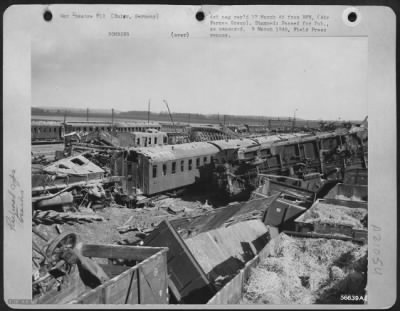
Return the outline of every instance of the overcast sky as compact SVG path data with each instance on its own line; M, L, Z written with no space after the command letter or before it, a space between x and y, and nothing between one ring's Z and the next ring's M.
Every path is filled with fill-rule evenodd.
M295 38L249 38L213 40L203 39L175 40L125 39L113 40L72 40L50 39L32 43L32 105L36 107L44 106L86 108L94 109L99 108L123 110L147 110L147 103L151 98L151 110L157 112L167 110L162 100L166 99L173 112L209 113L275 116L293 116L295 109L297 117L312 119L363 119L367 114L367 38L299 37Z

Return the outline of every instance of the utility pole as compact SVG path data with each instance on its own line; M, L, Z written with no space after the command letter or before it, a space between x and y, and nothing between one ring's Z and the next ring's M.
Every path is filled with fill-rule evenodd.
M66 140L65 136L66 132L66 120L67 112L68 111L64 110L64 120L62 129L62 133L61 133L63 137L64 142L64 146L65 148Z
M89 108L87 108L86 111L86 121L90 120L89 119Z
M294 112L294 115L292 125L292 133L294 131L296 119L296 111L299 109L296 108Z
M223 123L225 127L226 116L224 113Z
M148 105L148 124L150 121L150 100L149 98Z
M112 127L114 123L114 108L112 108Z

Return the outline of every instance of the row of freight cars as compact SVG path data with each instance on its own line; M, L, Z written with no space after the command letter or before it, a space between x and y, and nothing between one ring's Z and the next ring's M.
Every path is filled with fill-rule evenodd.
M144 122L124 122L120 121L114 122L107 122L83 121L79 122L69 121L65 122L44 120L31 120L31 139L33 143L46 142L62 142L65 134L74 132L83 133L89 133L99 131L113 132L117 133L124 132L146 132L150 129L166 132L174 136L181 134L189 135L191 141L197 141L201 140L201 135L206 136L209 140L224 139L226 135L226 131L222 130L224 128L233 134L244 135L260 135L265 134L271 131L280 131L284 129L289 129L293 130L293 127L289 127L285 126L281 127L269 124L254 124L232 125L223 126L213 125L192 125L180 123L164 123L152 122L148 123ZM285 124L282 119L279 124Z
M32 142L62 142L65 134L76 132L90 133L98 131L117 132L146 132L152 129L160 131L162 126L158 123L130 122L71 122L69 121L64 123L59 121L32 120L31 125L31 138Z

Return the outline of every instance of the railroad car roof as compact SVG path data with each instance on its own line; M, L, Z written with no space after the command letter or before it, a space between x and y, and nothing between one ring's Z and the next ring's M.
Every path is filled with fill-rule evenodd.
M168 135L164 132L158 131L156 132L120 132L116 133L116 136L119 137L125 136L129 136L133 138L147 137L151 137L158 136L156 137L163 135L163 136L167 136Z
M138 122L127 122L119 121L112 123L113 122L108 122L102 121L104 122L98 121L67 121L66 123L67 125L82 126L88 126L86 127L95 126L111 126L113 125L117 127L149 127L160 126L160 124L155 122L150 123Z
M267 144L272 143L276 141L280 141L282 139L277 135L272 135L268 136L264 136L254 137L255 140L259 142L259 144Z
M318 138L323 138L334 137L339 135L343 135L346 133L339 133L341 134L334 132L319 132L315 134Z
M206 142L192 142L194 143L189 143L173 145L159 146L152 147L134 148L130 149L149 158L155 162L161 162L174 160L192 157L197 157L215 154L220 150L215 146Z
M245 138L241 139L237 139L223 140L210 141L209 143L214 145L218 147L221 150L244 148L254 146L258 146L259 144L253 140Z
M61 122L60 121L46 120L32 120L31 123L32 126L60 126L61 124Z
M114 122L114 125L118 127L149 127L160 126L160 124L155 122L149 123L139 122L121 121L117 121L119 122Z
M72 121L68 121L67 120L66 125L76 126L87 127L106 126L104 127L112 126L112 123L110 122L82 122L76 121L78 122Z

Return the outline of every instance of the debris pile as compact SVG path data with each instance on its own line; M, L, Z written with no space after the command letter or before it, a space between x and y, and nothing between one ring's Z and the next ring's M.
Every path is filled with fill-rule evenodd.
M325 303L341 303L339 295L364 295L365 291L367 272L366 259L367 247L345 241L326 239L313 239L293 238L281 233L277 238L271 241L271 255L266 258L253 270L246 286L244 297L241 303L246 304L302 304ZM359 282L353 285L355 279Z
M365 227L361 222L367 214L367 210L364 208L352 208L326 203L321 202L310 209L297 219L296 221L300 222L309 223L324 223L336 225L346 225L356 229L362 229Z

